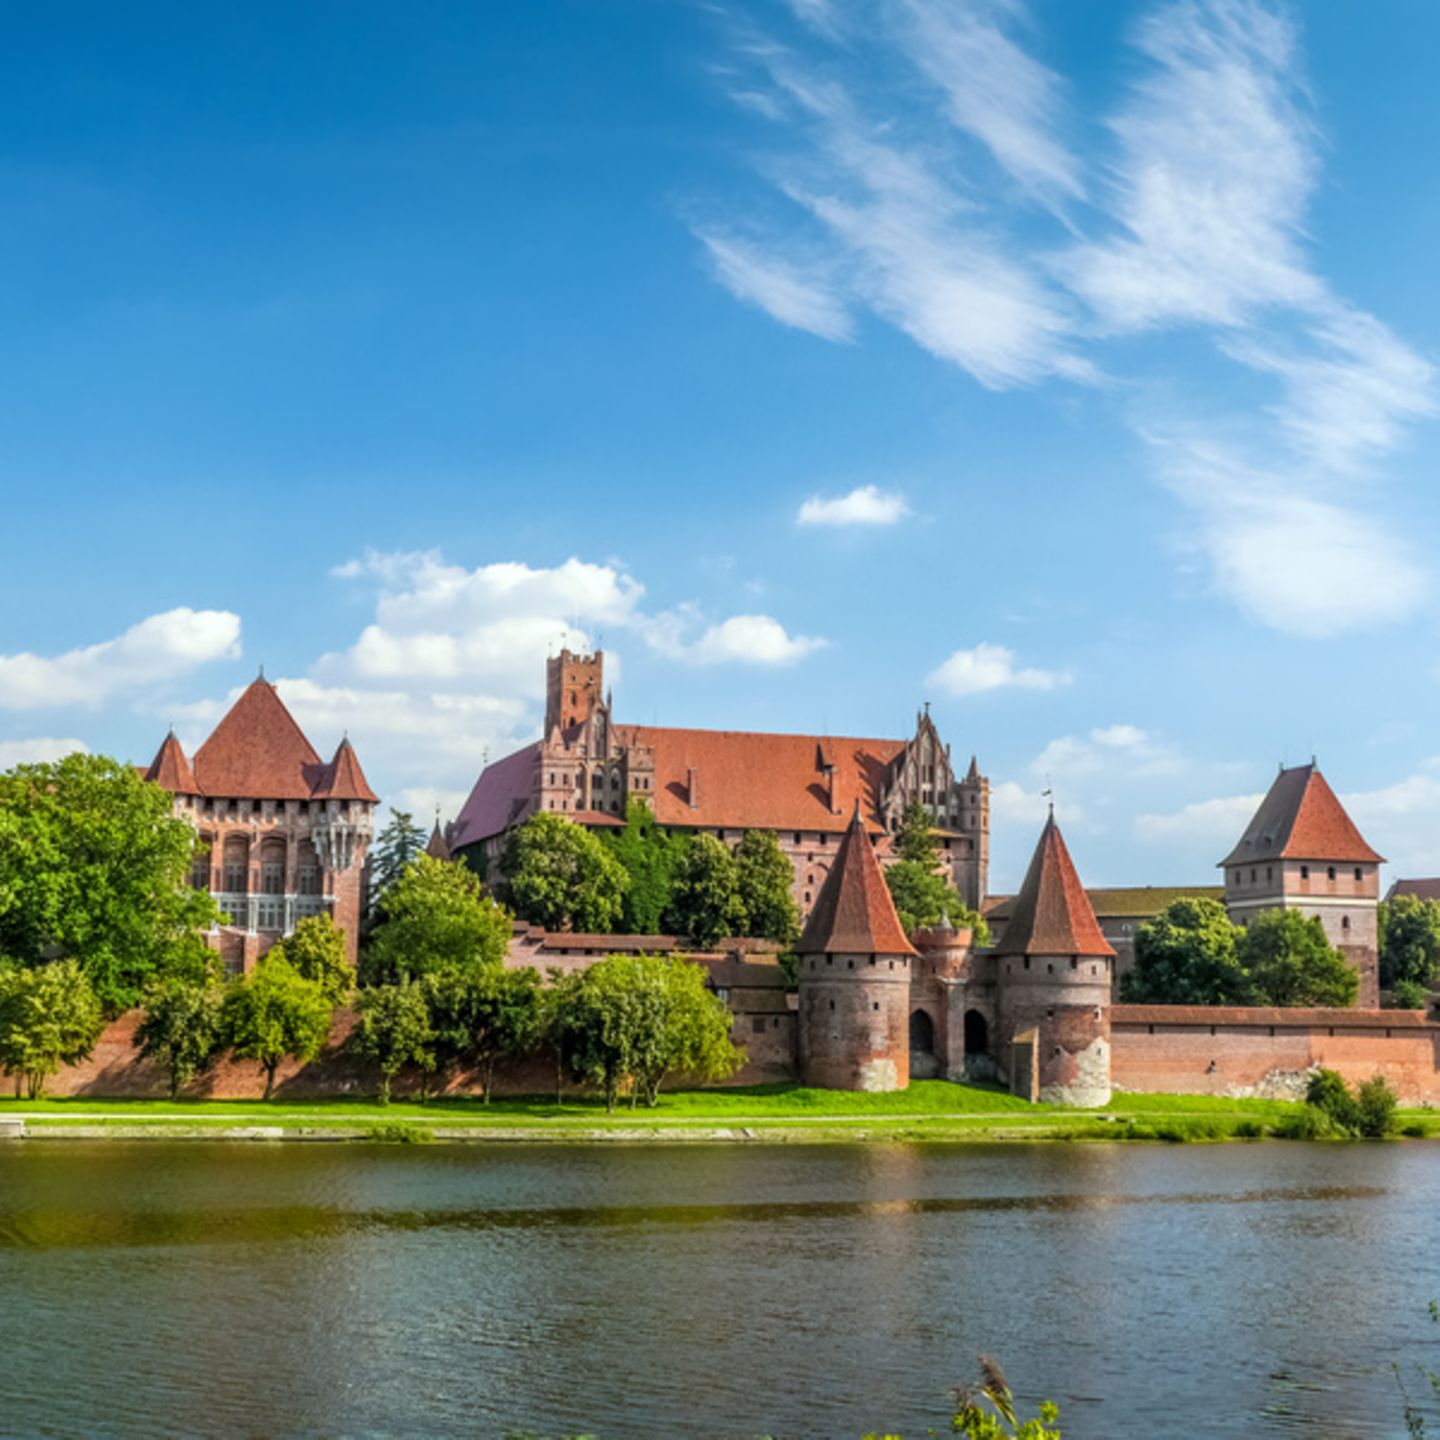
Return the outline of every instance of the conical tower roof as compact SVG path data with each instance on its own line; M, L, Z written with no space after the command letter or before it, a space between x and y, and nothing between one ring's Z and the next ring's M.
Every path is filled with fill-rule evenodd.
M1351 864L1382 863L1383 858L1368 845L1314 762L1306 765L1281 770L1237 845L1220 865L1235 865L1269 860L1290 859Z
M796 949L798 954L845 953L913 956L917 953L906 938L861 816L858 800L851 823L843 838L834 863L822 887Z
M172 729L171 728L145 775L146 779L175 794L182 795L200 794L193 769Z
M314 793L315 798L357 800L377 803L378 798L368 785L355 752L347 737L343 738L333 759L327 767Z
M1104 938L1053 814L1048 818L1000 943L995 946L996 955L1056 955L1113 956L1115 952Z
M242 693L195 755L194 774L207 796L278 799L309 799L327 769L270 683L259 677Z
M426 848L426 854L432 858L443 861L449 861L452 857L451 849L442 830L437 816L432 833Z

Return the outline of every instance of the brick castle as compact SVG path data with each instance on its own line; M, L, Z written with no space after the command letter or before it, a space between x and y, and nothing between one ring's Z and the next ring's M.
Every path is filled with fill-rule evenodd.
M144 775L173 794L175 810L193 824L207 850L197 858L191 884L212 893L229 920L209 937L230 974L244 973L301 918L328 912L345 934L348 957L355 962L363 903L363 873L378 797L371 791L349 739L342 739L329 763L322 760L270 684L261 675L241 695L190 760L171 731Z

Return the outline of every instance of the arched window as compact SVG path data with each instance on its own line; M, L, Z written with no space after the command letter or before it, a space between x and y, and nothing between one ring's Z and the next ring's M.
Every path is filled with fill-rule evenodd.
M988 1055L988 1023L984 1015L976 1009L970 1009L965 1012L963 1022L964 1053L968 1057Z
M926 1011L918 1009L911 1013L909 1021L909 1043L911 1052L927 1055L934 1054L935 1032L933 1020Z

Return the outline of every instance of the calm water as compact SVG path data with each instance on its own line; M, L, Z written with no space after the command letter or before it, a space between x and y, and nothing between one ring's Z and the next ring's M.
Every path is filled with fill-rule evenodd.
M941 1423L948 1384L971 1375L978 1350L999 1356L1018 1391L1061 1401L1067 1437L1293 1435L1339 1437L1401 1434L1391 1358L1440 1360L1440 1331L1424 1313L1440 1289L1440 1145L1152 1147L397 1147L29 1143L0 1146L0 1433L63 1435L502 1435L513 1425L553 1432L585 1424L607 1437L858 1436L867 1426Z

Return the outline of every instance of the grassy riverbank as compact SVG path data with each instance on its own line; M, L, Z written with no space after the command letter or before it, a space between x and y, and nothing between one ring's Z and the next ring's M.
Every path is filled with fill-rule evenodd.
M424 1105L404 1099L383 1107L368 1099L229 1101L77 1098L0 1102L0 1122L21 1120L31 1136L227 1137L260 1134L263 1138L542 1140L614 1139L818 1141L920 1139L943 1141L1033 1140L1037 1139L1195 1141L1262 1138L1300 1108L1285 1102L1168 1095L1119 1095L1104 1110L1078 1111L1028 1103L994 1088L930 1081L893 1094L858 1094L775 1085L666 1094L656 1109L624 1107L611 1116L593 1099L502 1099L488 1105L469 1097L443 1098ZM1440 1112L1416 1111L1401 1113L1400 1125L1413 1133L1440 1134Z

